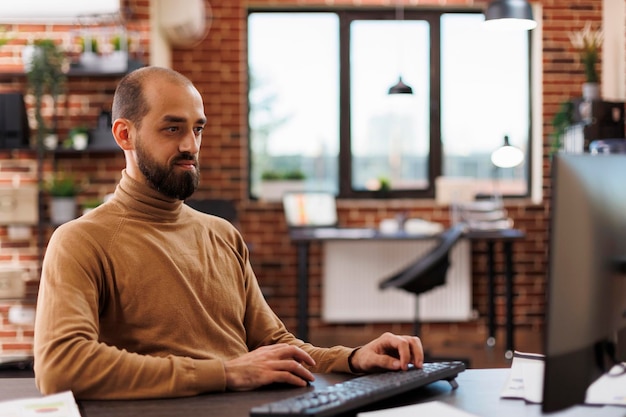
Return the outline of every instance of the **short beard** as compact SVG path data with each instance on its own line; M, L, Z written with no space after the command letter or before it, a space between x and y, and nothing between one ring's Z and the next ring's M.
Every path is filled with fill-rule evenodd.
M145 177L149 185L156 190L167 197L181 200L185 200L194 193L199 184L199 171L197 158L187 152L182 153L172 161L171 166L165 166L161 165L150 156L144 149L139 139L136 146L136 151L138 167ZM194 161L196 170L192 171L187 171L177 174L174 170L173 165L182 160Z

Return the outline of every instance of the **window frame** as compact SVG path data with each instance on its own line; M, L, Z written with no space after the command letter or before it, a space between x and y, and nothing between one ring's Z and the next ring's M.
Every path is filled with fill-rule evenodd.
M247 13L247 17L254 13L335 13L339 19L339 119L338 190L337 198L348 199L386 198L391 199L435 199L435 179L443 174L443 144L441 140L441 65L441 15L453 13L468 13L485 14L481 8L456 7L436 8L403 8L403 20L420 20L428 22L430 30L431 47L430 52L430 135L429 139L430 151L428 157L428 187L424 189L398 190L388 190L382 196L380 191L373 190L356 190L352 188L351 122L350 81L350 23L356 20L397 20L397 10L386 6L376 7L342 8L293 6L295 7L249 7ZM532 41L532 33L528 30L528 51L529 103L528 112L529 122L525 174L527 186L526 193L518 195L505 195L502 197L523 199L531 196L533 188L533 127L534 123L533 112L533 49L535 45ZM249 156L249 184L252 159ZM247 190L253 200L251 190L249 185ZM251 90L248 76L248 92ZM246 125L250 130L249 117Z

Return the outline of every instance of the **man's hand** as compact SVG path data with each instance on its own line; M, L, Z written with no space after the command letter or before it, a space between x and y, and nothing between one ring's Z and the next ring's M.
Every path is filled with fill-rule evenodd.
M315 361L304 351L297 347L285 344L276 344L262 347L235 359L225 362L225 366L227 389L235 391L248 391L272 383L284 383L299 386L306 386L308 382L315 380L312 373L301 364L315 365Z
M420 339L414 336L403 336L390 333L385 333L357 350L351 357L350 364L353 371L358 372L373 372L385 370L408 370L409 363L418 367L422 367L424 358L423 348Z

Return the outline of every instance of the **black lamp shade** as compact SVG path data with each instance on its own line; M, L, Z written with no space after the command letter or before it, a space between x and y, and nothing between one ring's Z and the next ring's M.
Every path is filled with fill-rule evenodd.
M396 84L389 88L388 94L411 94L413 93L412 88L403 82L401 76L400 76L398 81Z
M493 23L503 21L502 25L517 26L524 29L532 29L537 26L533 18L531 5L525 0L493 0L488 6L485 15L487 23Z

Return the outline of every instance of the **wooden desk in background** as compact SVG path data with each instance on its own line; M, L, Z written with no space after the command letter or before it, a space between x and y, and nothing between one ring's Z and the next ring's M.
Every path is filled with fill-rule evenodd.
M310 246L312 242L322 242L332 240L369 240L432 239L433 235L417 235L401 232L393 234L382 234L374 229L324 228L321 232L315 229L302 228L290 230L290 236L297 249L297 289L298 299L297 322L297 336L304 340L308 339L309 274L308 270ZM489 306L488 313L488 324L489 336L487 342L489 346L495 345L496 337L495 302L495 280L497 275L495 265L495 248L497 243L502 243L505 260L505 268L504 272L505 282L506 312L506 357L511 359L514 349L514 316L513 312L514 278L513 243L524 238L526 233L517 229L507 229L490 231L469 231L464 236L471 241L485 241L487 245L488 291Z
M188 398L122 401L78 401L79 407L82 417L135 417L139 416L162 417L207 417L248 417L250 408L260 405L347 380L350 376L342 374L316 374L316 381L308 388L288 388L274 389L268 388L247 392L234 392L207 394ZM381 409L433 401L442 401L474 415L482 417L533 417L542 416L540 405L528 404L521 400L501 399L500 394L509 374L509 369L464 370L457 378L459 389L452 391L448 382L441 381L371 405L366 410ZM0 378L0 401L41 396L35 387L34 378ZM578 406L556 413L549 414L550 417L624 417L624 407L614 407ZM344 417L357 415L355 413L345 413Z

